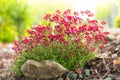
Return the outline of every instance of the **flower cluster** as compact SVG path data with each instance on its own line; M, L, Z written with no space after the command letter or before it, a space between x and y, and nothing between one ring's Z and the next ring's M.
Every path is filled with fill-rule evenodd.
M37 46L41 46L46 47L50 45L58 45L53 43L55 43L62 44L63 48L65 46L69 46L69 44L71 44L75 45L76 48L79 49L83 47L82 45L84 44L87 51L92 51L92 52L96 50L97 49L103 49L104 47L104 45L103 44L107 42L106 36L110 33L108 32L103 32L104 26L106 23L104 21L100 22L100 21L89 18L95 16L89 11L73 12L69 9L63 12L62 12L59 10L58 10L53 14L46 14L44 17L44 19L49 23L46 25L37 25L31 28L31 30L27 30L27 31L29 35L28 37L24 37L21 42L17 41L15 41L15 47L12 48L18 53L22 53L20 52L25 51L31 50ZM81 16L87 16L87 18L86 19L82 19ZM53 24L51 28L50 24ZM96 48L97 47L99 48Z
M62 65L69 70L74 70L80 67L84 67L86 63L90 61L91 60L95 59L96 55L95 53L99 50L105 48L103 44L107 42L107 34L108 36L109 32L104 32L104 25L107 24L103 21L99 21L91 18L94 16L90 11L72 12L69 9L63 12L62 12L59 10L58 10L53 14L46 14L44 17L45 22L46 20L46 24L42 25L37 25L30 28L32 29L26 31L29 35L27 37L23 37L22 36L21 41L14 41L14 45L15 45L13 48L14 51L19 54L17 58L16 59L15 64L13 67L13 72L14 72L18 75L22 75L21 71L20 70L21 66L23 65L26 60L31 59L39 61L48 59L49 60L53 60L60 63ZM83 16L87 16L87 18L82 18Z

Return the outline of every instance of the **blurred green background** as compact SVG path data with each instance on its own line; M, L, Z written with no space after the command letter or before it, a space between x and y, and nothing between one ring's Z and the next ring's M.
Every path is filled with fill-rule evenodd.
M20 39L20 36L27 35L26 30L33 26L37 24L45 24L46 22L42 20L44 15L47 13L52 13L59 9L63 11L67 9L71 9L77 11L89 9L94 13L95 13L95 18L101 20L105 20L108 24L109 27L116 27L120 28L120 0L8 0L0 0L0 42L5 42L3 43L12 42L15 40L13 39Z

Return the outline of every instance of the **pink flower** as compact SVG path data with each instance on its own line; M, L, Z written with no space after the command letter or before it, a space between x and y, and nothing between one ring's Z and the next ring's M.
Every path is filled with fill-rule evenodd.
M92 13L88 14L88 17L93 17L94 15L95 14Z
M87 35L84 37L88 40L91 40L91 37L88 35Z
M98 26L90 26L88 30L93 31L98 31Z
M85 23L84 25L79 27L80 31L84 31L87 30L87 25Z
M51 14L45 14L47 15L43 18L46 20L48 20L50 18Z
M21 41L25 44L29 42L29 39L25 38L25 39Z
M64 11L64 15L70 14L71 12L71 10L70 9L66 9L68 10Z
M53 14L47 14L44 16L44 20L48 21L51 24L43 25L38 25L34 26L29 30L27 30L27 33L30 35L27 37L21 37L22 41L20 45L18 41L14 41L15 47L13 47L13 50L17 51L15 52L20 52L27 51L31 50L37 46L42 46L46 47L51 45L52 44L56 46L59 44L63 44L59 46L62 47L69 45L67 46L71 46L70 43L74 44L76 45L72 45L77 48L75 49L82 48L86 47L86 49L90 51L94 51L96 48L93 46L91 46L92 44L97 42L100 44L95 44L100 48L98 49L102 49L104 48L103 44L107 42L107 40L106 38L109 33L110 32L103 32L104 26L107 23L103 21L100 23L103 25L100 25L98 20L93 19L89 19L89 17L93 17L95 15L88 10L79 12L74 12L72 13L70 9L66 10L67 11L62 12L59 10L58 10ZM81 16L81 15L84 16L84 15L88 17L87 20L82 19ZM86 45L83 47L82 44ZM53 24L52 26L50 25ZM53 44L54 43L56 44ZM101 45L103 46L100 46Z
M16 47L12 47L12 50L16 51L17 50Z
M105 47L106 46L102 45L101 44L100 49L104 49Z
M60 10L56 10L56 13L59 14L62 12Z
M89 23L94 24L98 23L98 21L96 20L88 20Z
M68 45L68 42L66 41L63 42L64 45Z
M48 37L49 39L53 41L54 39L54 37L51 33Z
M19 42L16 40L15 39L14 44L15 46L19 46Z
M78 12L74 12L74 15L77 16L80 14Z
M57 21L58 22L59 21L59 17L56 13L52 18L53 21Z
M102 20L101 24L104 25L107 23L103 21Z
M87 10L83 13L89 14L90 12L91 11Z
M72 16L67 16L68 21L69 20L72 20Z
M110 33L108 32L104 32L105 35L108 35Z
M62 19L60 20L62 24L65 24L66 22L66 20L64 19Z

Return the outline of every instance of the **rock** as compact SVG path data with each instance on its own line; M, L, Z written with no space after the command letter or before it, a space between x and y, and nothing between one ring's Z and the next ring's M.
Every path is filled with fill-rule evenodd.
M78 74L81 74L82 72L80 69L81 68L79 68L74 71Z
M105 57L103 58L107 58L110 53L107 51L103 53L98 55L100 56L98 57L102 58Z
M103 80L112 80L112 78L110 77L108 77Z
M65 80L63 78L59 78L56 80Z
M40 62L32 60L28 60L22 65L21 70L22 74L23 73L25 77L35 78L39 79L46 80L53 78L56 78L67 72L68 70L62 66L58 63L54 61L50 60L44 60Z
M8 78L8 80L17 80L13 77L9 77L11 78Z
M68 77L72 80L76 80L77 78L77 74L75 72L71 71L70 71L67 76Z
M79 79L83 79L83 75L79 74L78 77Z
M117 54L112 54L111 56L112 58L116 58L117 56Z
M68 78L67 76L65 80L70 80L69 76Z
M117 42L120 42L120 35L118 36L117 37Z
M0 62L0 68L1 70L4 66L4 63L2 62ZM1 72L1 71L0 70L0 72Z
M113 61L113 63L117 71L120 72L120 56L118 59Z
M111 33L107 36L112 39L116 39L120 34L120 29L118 28L108 28L107 31Z
M90 74L90 70L89 69L85 69L85 75L89 76Z
M120 64L120 56L118 59L113 61L114 65L119 64Z

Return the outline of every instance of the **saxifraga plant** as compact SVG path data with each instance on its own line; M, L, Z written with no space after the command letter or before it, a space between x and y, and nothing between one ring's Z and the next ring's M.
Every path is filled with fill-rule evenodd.
M105 22L100 22L97 20L95 20L89 19L94 16L93 15L90 11L81 11L80 13L76 12L72 13L71 10L68 9L62 13L60 10L58 10L53 14L46 14L44 18L48 23L47 25L38 25L34 26L29 30L27 30L29 36L25 37L22 38L22 42L16 41L14 42L15 46L13 49L19 56L18 57L15 61L15 65L12 67L14 72L16 72L17 75L22 75L20 71L20 69L22 65L26 60L31 59L38 61L45 60L53 60L59 63L65 67L70 70L74 70L78 68L79 67L84 67L85 63L86 63L95 58L97 54L96 54L99 50L104 48L104 43L108 42L106 36L110 33L108 32L103 32ZM83 19L80 17L85 15L89 18ZM53 25L51 28L51 24Z

